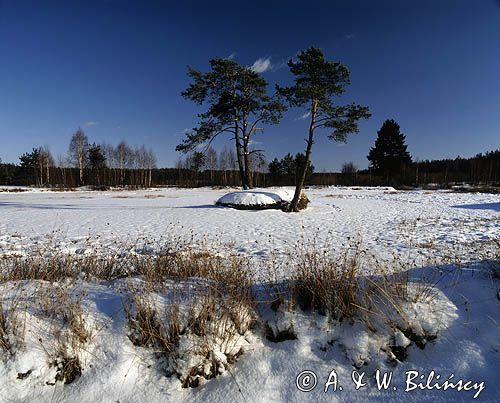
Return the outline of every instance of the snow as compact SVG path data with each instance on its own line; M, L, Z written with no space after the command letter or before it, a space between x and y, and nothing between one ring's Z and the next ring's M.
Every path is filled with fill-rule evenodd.
M69 252L92 250L121 252L133 248L144 248L154 251L172 234L207 244L233 245L233 249L251 256L264 258L289 251L298 237L313 241L318 248L339 249L347 240L347 236L361 239L365 248L385 256L414 250L426 254L439 252L445 246L497 239L499 231L499 195L423 191L394 193L386 188L332 188L306 189L311 202L307 209L299 214L286 214L278 210L246 211L217 207L215 203L228 190L196 189L174 189L115 192L50 192L0 193L0 247L3 251L22 252L44 244Z
M35 253L41 249L74 254L104 253L155 255L167 241L187 242L212 248L219 252L235 251L254 259L258 278L263 283L268 277L266 266L272 260L285 261L285 257L305 244L330 252L340 251L350 242L359 242L367 253L394 264L395 269L407 271L410 280L425 277L432 278L436 293L432 299L408 303L403 308L405 316L412 319L408 325L416 335L436 335L422 350L398 329L381 328L375 333L368 332L363 324L330 322L324 316L284 309L262 311L261 315L274 329L283 330L292 326L297 338L277 343L267 340L257 327L229 345L245 352L218 377L203 382L197 389L182 389L178 377L166 377L153 351L132 344L123 305L124 279L107 282L88 282L80 280L71 285L60 284L85 295L81 302L93 334L82 355L84 369L80 378L71 384L50 386L57 373L46 362L53 322L42 316L37 306L29 304L34 293L49 286L43 282L21 282L0 284L0 294L6 305L16 302L27 306L25 347L12 358L0 360L0 401L28 401L137 402L184 401L205 402L228 401L275 402L324 401L470 401L476 391L416 390L405 392L405 371L416 370L425 377L433 370L445 380L453 373L455 378L485 383L477 401L500 401L498 374L500 367L500 303L496 296L500 280L489 275L492 263L483 256L491 243L500 240L500 205L498 195L424 190L404 192L389 188L331 187L306 189L311 205L302 213L290 214L278 210L244 211L215 206L215 202L226 197L239 203L275 202L293 196L293 189L265 189L249 192L206 189L171 189L113 192L58 192L30 190L20 193L0 192L0 255ZM315 371L319 385L310 393L300 392L295 385L297 375L304 370ZM377 391L373 375L377 369L393 372L394 380L389 391ZM394 367L383 350L388 345L407 348L408 358ZM324 392L324 384L334 368L343 390ZM181 342L187 368L188 359L203 360L187 353L193 350L193 340L186 336ZM350 377L353 370L365 373L366 387L356 390ZM221 344L211 353L226 368L226 352ZM18 380L18 374L31 371L30 376ZM372 267L368 265L362 269L368 275ZM287 277L286 266L280 275Z
M233 192L227 194L218 199L216 203L218 205L235 206L279 206L286 202L290 203L293 198L294 192L294 188L277 188L271 189L256 189Z

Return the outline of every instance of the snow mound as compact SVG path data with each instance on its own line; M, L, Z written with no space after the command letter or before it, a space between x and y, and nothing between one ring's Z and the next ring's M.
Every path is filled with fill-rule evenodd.
M293 198L293 189L279 188L277 189L270 189L262 190L256 189L233 192L227 194L218 199L216 203L218 205L242 209L263 209L274 208L281 209L290 203Z

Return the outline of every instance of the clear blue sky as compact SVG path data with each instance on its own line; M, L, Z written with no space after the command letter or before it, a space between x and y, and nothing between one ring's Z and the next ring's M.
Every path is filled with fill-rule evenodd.
M210 58L233 55L238 62L251 66L258 58L270 58L270 68L262 74L272 84L290 82L291 76L284 62L311 44L321 47L329 58L343 62L350 68L352 82L345 100L368 105L374 116L360 125L360 133L349 138L347 145L340 146L320 134L313 150L313 161L318 170L338 170L343 162L352 160L362 168L367 166L366 156L383 121L388 118L397 119L406 135L410 153L419 159L466 156L500 147L500 4L497 0L371 1L253 1L249 2L187 1L164 2L113 0L90 1L0 0L0 158L13 163L21 153L35 146L48 145L55 157L66 152L71 135L80 125L92 141L116 143L123 139L133 145L147 144L156 152L160 166L172 166L176 159L175 145L181 141L184 129L194 127L198 110L179 94L187 86L186 65L205 70ZM307 122L298 118L304 111L289 110L280 126L267 128L259 139L268 159L303 150Z

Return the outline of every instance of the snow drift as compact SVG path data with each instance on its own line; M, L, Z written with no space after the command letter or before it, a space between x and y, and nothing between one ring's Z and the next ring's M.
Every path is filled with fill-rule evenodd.
M290 188L276 188L274 189L267 189L263 190L259 189L246 190L228 193L217 200L216 205L224 206L239 209L282 209L288 206L293 199L294 189Z

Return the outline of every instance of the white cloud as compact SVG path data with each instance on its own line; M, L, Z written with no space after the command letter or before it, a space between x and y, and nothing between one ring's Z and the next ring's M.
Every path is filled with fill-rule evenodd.
M311 114L309 110L308 112L304 113L304 114L297 118L297 120L302 120L307 119L310 115Z
M233 57L235 57L237 53L236 52L232 52L228 57L227 55L227 59L231 60L235 58Z
M266 57L268 58L258 58L251 67L252 70L258 73L262 73L272 68L273 66L271 62L271 57Z
M99 124L99 122L93 121L87 121L86 123L85 121L85 126L87 127L94 126Z

